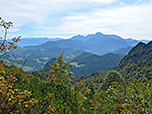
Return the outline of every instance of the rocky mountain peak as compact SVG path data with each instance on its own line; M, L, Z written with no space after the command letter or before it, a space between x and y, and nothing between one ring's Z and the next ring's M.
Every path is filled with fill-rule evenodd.
M147 45L147 46L152 48L152 41L150 41Z
M132 48L130 52L127 54L129 55L133 53L135 53L140 50L144 50L146 48L146 44L141 42L139 42L136 46Z
M131 50L128 54L128 55L125 56L121 62L122 63L126 62L135 63L142 60L152 60L152 41L151 41L147 44L141 42L139 43L133 48Z

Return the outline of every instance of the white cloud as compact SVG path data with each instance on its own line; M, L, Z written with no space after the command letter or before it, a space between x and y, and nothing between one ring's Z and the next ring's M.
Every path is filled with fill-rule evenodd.
M59 26L57 31L61 31L64 33L70 33L77 34L75 33L85 34L92 33L100 31L104 33L106 33L111 34L111 33L120 35L126 38L129 37L133 37L139 39L148 38L152 40L151 29L152 31L152 14L151 16L152 9L152 5L150 2L149 4L145 4L128 6L118 7L110 9L98 9L93 11L88 14L79 14L72 16L65 17L61 26Z
M95 2L99 3L110 4L115 2L119 0L64 0L69 3L69 2L73 2L71 3L76 2L84 2L88 3L89 2L94 3ZM61 1L63 0L58 0Z
M71 9L78 8L82 7L83 5L80 4L89 3L96 3L109 4L114 2L118 0L0 0L0 5L1 9L0 12L1 16L7 19L12 20L15 24L17 26L21 26L25 24L34 23L45 23L50 20L49 17L49 16L60 12L60 13L67 9Z
M125 37L143 38L147 38L152 37L150 34L152 29L152 14L151 16L152 8L152 2L140 4L144 1L142 0L138 0L135 4L128 6L124 5L111 8L111 7L104 9L95 6L98 5L106 5L114 3L122 0L0 0L0 8L1 6L0 14L3 18L9 20L13 21L15 27L19 27L12 32L19 31L21 26L28 26L34 29L29 32L30 33L42 35L51 36L51 34L59 34L55 36L62 34L67 34L71 35L82 34L86 35L86 34L98 32L98 31L109 34L116 34ZM88 11L83 12L84 8L89 9L90 5L92 9ZM80 13L76 12L80 9ZM27 34L29 33L24 33Z

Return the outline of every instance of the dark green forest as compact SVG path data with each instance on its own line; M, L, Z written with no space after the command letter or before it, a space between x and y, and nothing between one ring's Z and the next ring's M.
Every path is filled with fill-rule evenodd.
M140 44L139 44L132 49L122 60L119 65L111 70L103 72L99 72L91 73L77 77L74 77L70 69L70 61L68 62L65 58L63 53L60 54L57 59L53 61L51 65L49 70L43 70L31 73L28 73L23 70L23 67L18 68L14 65L8 66L5 61L1 60L0 65L0 113L3 114L53 114L119 114L151 114L152 112L152 72L152 58L150 58L152 47L151 43L143 45L141 49ZM17 49L16 43L20 41L20 36L12 39L12 41L8 42L6 40L7 30L12 26L12 22L6 22L0 18L1 23L0 25L5 31L3 40L0 44L0 55L1 57L11 51ZM142 58L138 57L142 54ZM137 61L135 62L129 62L131 61ZM149 54L149 56L146 55Z

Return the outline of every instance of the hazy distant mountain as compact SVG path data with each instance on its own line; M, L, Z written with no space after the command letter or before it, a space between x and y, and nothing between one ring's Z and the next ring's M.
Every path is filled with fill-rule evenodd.
M61 38L21 38L21 40L16 44L20 47L29 46L34 46L39 45L45 43L49 41L57 41L63 39ZM10 40L9 39L9 41L10 41Z
M87 52L91 52L92 53L101 55L103 54L117 50L121 48L132 46L137 44L138 42L139 41L131 40L132 39L128 40L124 39L116 35L105 35L99 32L95 34L91 34L86 36L80 36L82 35L75 36L70 39L54 41L49 41L43 44L33 47L25 47L28 48L44 48L46 49L54 47L66 48L70 48L76 50L82 50Z
M134 47L130 46L129 47L121 48L110 53L117 53L125 55L127 55L129 51Z
M151 41L149 40L139 40L139 42L142 42L147 44L147 43Z
M88 48L89 49L84 51L86 51L97 54L105 54L105 53L113 51L119 49L123 47L127 47L131 45L127 43L126 40L121 38L121 37L114 35L105 35L99 32L95 34L90 34L86 36L81 36L79 35L72 38L70 39L76 41L78 40L83 42L82 43L82 44L87 46Z
M139 41L131 38L127 38L129 39L126 39L127 43L132 46L137 45L135 44L139 43Z
M45 43L49 41L54 41L63 40L63 38L49 38L45 37L43 38L21 38L21 42L20 40L17 45L20 47L29 46L34 46L39 45ZM72 40L76 40L85 41L92 39L93 37L94 39L99 38L100 38L101 36L102 40L107 37L108 39L108 37L116 39L117 37L117 39L121 39L122 38L116 35L105 35L99 32L95 34L91 34L86 36L78 35L71 38ZM126 39L126 42L130 45L135 45L140 42L147 43L150 41L148 40L141 40L137 41L139 40L135 40L133 39L130 38Z

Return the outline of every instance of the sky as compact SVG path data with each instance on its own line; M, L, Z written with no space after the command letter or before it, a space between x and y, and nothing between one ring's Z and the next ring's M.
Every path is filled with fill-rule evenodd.
M152 40L152 0L0 0L0 17L7 21L12 21L14 26L13 28L9 30L9 37L13 37L21 35L23 39L24 38L33 37L43 37L56 38L54 37L69 38L79 34L84 35L93 34L97 32L100 32L104 34L113 34L121 36L123 38L131 38L139 40L142 39ZM0 35L3 35L3 29L0 30Z

